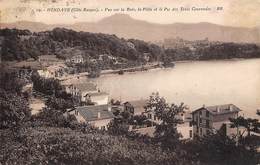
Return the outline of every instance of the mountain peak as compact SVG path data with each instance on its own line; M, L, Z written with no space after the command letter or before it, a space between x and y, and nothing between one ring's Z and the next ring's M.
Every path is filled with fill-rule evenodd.
M118 13L113 15L112 15L108 17L106 17L99 21L101 23L112 23L110 22L114 23L118 23L127 21L134 20L133 18L126 14Z

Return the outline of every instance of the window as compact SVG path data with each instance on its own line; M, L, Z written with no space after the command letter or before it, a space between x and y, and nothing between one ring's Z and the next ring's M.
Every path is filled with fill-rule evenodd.
M154 120L156 120L156 116L154 114Z
M202 119L201 117L199 123L201 124L202 123Z
M189 133L190 138L192 138L192 130L190 130Z
M206 111L206 117L209 117L209 111Z
M209 120L206 120L206 127L209 128Z
M152 119L152 114L148 114L148 118L151 119Z
M199 113L200 117L202 115L202 111L200 111Z
M200 136L202 136L202 128L200 128Z
M189 127L192 127L193 124L191 123L193 122L189 122Z

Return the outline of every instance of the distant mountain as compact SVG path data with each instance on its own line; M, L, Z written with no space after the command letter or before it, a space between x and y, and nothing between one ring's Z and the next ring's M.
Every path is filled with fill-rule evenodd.
M6 24L0 24L1 28L7 27L8 28L28 29L32 31L39 31L50 30L56 27L60 27L69 28L78 31L85 31L99 33L115 34L120 37L141 39L147 41L158 41L167 38L179 37L188 40L199 40L207 38L212 41L235 42L249 42L260 43L260 28L251 28L237 27L223 26L205 22L197 23L184 23L162 24L152 23L145 21L137 20L132 18L128 15L124 14L116 14L109 17L104 18L98 22L81 22L73 24L59 24L49 25L37 22L33 22L23 21L14 23Z
M11 28L9 29L13 28L22 29L27 29L34 32L43 31L53 28L49 26L51 25L49 25L42 23L38 22L22 21L17 21L19 22L11 23L0 23L0 25L1 29L6 28Z

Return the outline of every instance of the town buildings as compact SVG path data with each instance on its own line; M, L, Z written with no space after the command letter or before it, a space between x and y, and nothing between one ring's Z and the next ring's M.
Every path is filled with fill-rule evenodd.
M192 139L195 137L200 137L208 135L215 133L222 128L227 136L235 136L240 132L244 130L244 128L239 128L239 130L230 127L230 118L237 118L239 113L241 110L236 106L232 104L228 104L224 105L220 105L204 107L198 109L192 112L188 111L178 115L177 118L180 119L181 123L177 125L177 131L182 135L181 139ZM146 105L146 100L139 100L135 101L124 102L124 109L136 115L144 115L153 123L160 124L162 121L157 118L155 114L152 110L145 110L144 106ZM152 128L145 128L137 129L138 133L148 134L152 134L155 129L153 125Z
M109 94L105 92L100 91L97 87L97 85L91 82L85 82L83 83L64 84L63 85L64 89L66 93L70 94L75 97L79 99L79 101L86 104L97 105L104 105L108 104L109 100Z
M68 69L65 64L63 64L59 63L61 64L52 65L47 67L43 67L42 69L37 70L38 75L44 78L58 78L63 76L67 74L67 71Z
M192 112L193 132L193 136L196 137L196 136L200 137L214 133L218 130L223 126L224 126L226 131L226 135L231 136L231 135L236 133L234 129L229 128L230 123L229 119L232 118L237 118L239 113L241 110L236 106L232 104L225 104L227 105L223 105L209 106L208 107L204 106Z
M76 64L83 63L84 61L84 59L82 55L75 55L71 57L68 57L66 60L66 62Z
M97 86L93 83L88 82L84 83L75 83L67 85L63 85L65 88L65 90L67 93L77 97L82 101L86 101L85 96L90 93L97 93L98 91Z
M42 55L38 57L38 62L43 66L49 66L53 65L62 64L64 63L64 60L57 58L56 55Z
M162 122L161 120L157 118L154 111L149 109L145 110L145 106L146 106L148 100L136 100L132 101L129 101L124 103L124 110L129 112L133 114L134 115L145 115L150 122L152 123L159 124ZM192 128L193 130L191 123L192 118L191 117L191 113L188 111L187 111L177 116L178 120L179 118L181 122L182 123L177 125L177 130L181 135L181 139L190 139L193 137L192 134ZM153 134L153 133L155 130L155 126L152 124L151 126L147 127L143 127L136 129L136 131L142 134L154 135Z

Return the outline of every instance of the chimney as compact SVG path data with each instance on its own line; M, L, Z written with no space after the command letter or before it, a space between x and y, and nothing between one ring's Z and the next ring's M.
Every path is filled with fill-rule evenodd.
M99 112L98 111L97 118L100 118L101 117L101 113Z
M232 111L233 111L233 107L231 103L229 106L229 110Z
M221 107L217 106L217 112L220 112L220 108Z
M182 120L185 121L185 115L186 117L185 112L182 116Z
M204 103L202 107L205 108L206 107Z

